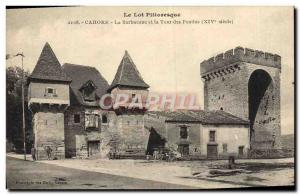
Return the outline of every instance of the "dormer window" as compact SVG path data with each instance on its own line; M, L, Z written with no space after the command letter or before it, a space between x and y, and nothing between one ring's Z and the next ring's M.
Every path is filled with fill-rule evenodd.
M82 94L84 101L91 102L97 101L96 100L96 91L95 93L96 87L92 81L87 81L80 89L80 90L82 93Z

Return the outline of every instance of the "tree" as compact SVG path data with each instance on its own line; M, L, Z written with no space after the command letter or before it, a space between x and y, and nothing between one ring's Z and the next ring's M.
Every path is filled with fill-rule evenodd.
M22 68L16 67L7 67L6 70L6 136L7 142L13 144L17 152L23 152L23 143L22 120ZM27 94L28 88L26 83L29 73L28 71L24 71L24 83L25 115L26 146L26 150L29 151L33 142L32 119L32 115L27 106L28 103L27 98Z

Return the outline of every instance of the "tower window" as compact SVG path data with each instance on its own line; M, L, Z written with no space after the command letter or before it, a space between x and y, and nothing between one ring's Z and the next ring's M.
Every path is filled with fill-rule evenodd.
M80 123L80 114L74 114L74 123Z
M106 115L102 115L102 123L107 123L108 122L107 117Z
M49 96L52 97L50 96L55 97L57 96L56 93L56 89L55 89L51 87L47 87L45 90L45 96Z
M186 126L182 126L181 128L180 126L180 138L185 139L187 139L188 135L187 128Z
M137 99L134 98L136 98L136 94L132 94L132 98L131 101L135 103L137 102Z
M52 88L47 88L47 93L49 94L53 94L54 93L54 89Z

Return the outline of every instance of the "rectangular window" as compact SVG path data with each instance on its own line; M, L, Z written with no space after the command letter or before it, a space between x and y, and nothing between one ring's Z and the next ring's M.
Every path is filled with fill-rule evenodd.
M215 142L215 136L216 132L214 131L210 131L209 134L209 141L211 142Z
M91 128L98 128L98 115L94 114L86 114L85 117L85 125L86 129Z
M243 156L244 152L244 146L239 146L238 148L238 152L239 156Z
M187 139L188 135L187 128L186 126L181 126L180 129L180 138L185 139Z
M223 153L227 153L227 144L223 144Z
M54 93L54 89L52 88L47 88L47 93L49 94L53 94Z
M57 90L51 87L47 87L45 90L45 96L53 97L57 97L56 91Z
M139 100L136 99L135 101L136 95L137 94L132 94L132 97L131 102L135 103Z
M103 114L102 117L102 123L105 124L108 122L107 116Z
M74 117L74 123L80 123L80 114L75 114Z

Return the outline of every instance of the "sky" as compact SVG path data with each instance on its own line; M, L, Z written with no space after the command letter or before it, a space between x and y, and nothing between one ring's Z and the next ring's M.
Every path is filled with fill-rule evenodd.
M71 8L48 8L7 10L6 17L6 53L12 55L22 51L25 55L24 66L26 70L32 71L45 43L49 43L61 64L70 63L93 66L97 68L110 84L111 83L126 49L135 63L144 80L150 85L150 91L174 93L190 93L197 94L199 104L203 107L203 83L200 76L200 63L204 60L238 46L246 47L280 55L282 59L281 86L281 121L282 134L289 134L294 132L294 76L294 50L293 7L75 7ZM160 22L160 18L124 18L124 13L147 13L181 13L177 20L212 20L229 19L234 24L152 24L145 25L139 24L114 24L115 21L130 20L147 20L156 19ZM108 24L68 24L68 21L105 20L113 22ZM7 66L21 65L20 58L7 59ZM164 20L172 20L172 18L164 18Z

